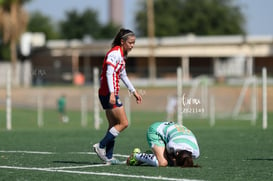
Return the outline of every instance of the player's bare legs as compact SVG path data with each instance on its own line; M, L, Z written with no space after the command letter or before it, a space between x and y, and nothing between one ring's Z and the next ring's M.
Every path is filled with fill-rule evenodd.
M106 110L106 114L109 124L109 129L113 127L115 127L117 131L121 132L122 131L128 127L128 120L123 106L119 107L117 107L113 109Z
M107 162L111 161L116 161L116 159L112 159L113 157L113 151L115 143L115 139L121 131L122 131L128 127L128 120L126 116L125 111L123 106L119 107L118 107L111 109L107 109L106 112L107 119L109 124L108 131L105 136L100 142L101 143L96 144L93 146L95 151L101 159Z
M165 156L165 147L161 147L156 145L154 145L152 149L158 161L158 166L167 166L168 164L168 162Z

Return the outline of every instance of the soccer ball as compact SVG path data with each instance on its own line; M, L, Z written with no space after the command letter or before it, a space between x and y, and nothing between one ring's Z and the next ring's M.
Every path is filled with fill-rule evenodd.
M135 156L136 153L140 153L142 151L138 148L134 148L133 152L132 153L128 158L127 161L127 165L131 166L135 166L140 164L139 163L136 159Z
M135 154L136 153L140 153L142 151L138 148L134 148L133 153Z
M69 121L69 117L67 116L63 116L63 121L64 123L68 123Z

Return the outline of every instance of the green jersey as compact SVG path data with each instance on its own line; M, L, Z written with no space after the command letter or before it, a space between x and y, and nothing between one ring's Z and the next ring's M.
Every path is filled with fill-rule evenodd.
M192 132L187 128L184 126L177 124L173 122L157 122L153 124L152 124L149 129L147 135L148 142L152 148L153 145L162 146L166 146L167 151L171 154L174 153L179 150L184 150L188 151L192 153L193 158L195 158L199 157L199 147L196 138Z
M63 96L59 98L58 101L58 111L61 113L65 113L66 100L65 97L63 97Z

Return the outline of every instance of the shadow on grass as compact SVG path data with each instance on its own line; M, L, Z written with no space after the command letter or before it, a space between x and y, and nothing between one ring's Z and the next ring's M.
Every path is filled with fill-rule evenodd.
M103 163L93 162L85 162L71 161L53 161L53 163L69 164L73 164L84 165L90 164L88 165L96 165L101 164Z
M245 159L248 161L273 161L273 158L248 158L250 159Z

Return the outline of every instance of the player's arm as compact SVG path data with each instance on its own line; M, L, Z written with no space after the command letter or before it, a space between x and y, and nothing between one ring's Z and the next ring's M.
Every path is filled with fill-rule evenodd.
M166 158L168 162L168 165L171 166L176 166L176 161L174 153L172 152L169 153L166 147L165 152L166 153L164 153Z
M117 52L115 51L110 52L107 56L107 61L106 59L107 67L106 73L108 88L109 88L110 96L109 103L112 104L112 105L116 103L115 95L114 90L115 92L114 88L113 75L114 75L115 67L117 63Z
M160 146L154 145L152 148L153 151L158 161L158 165L156 166L160 166L163 167L168 166L168 162L165 151L165 146Z
M123 69L120 74L120 77L123 82L131 93L133 94L137 101L137 103L141 103L142 102L142 98L135 89L128 77L125 69Z
M110 96L109 103L111 104L115 104L116 100L115 98L114 91L113 79L114 67L110 64L108 64L107 67L106 75L107 79L108 89L109 87Z

